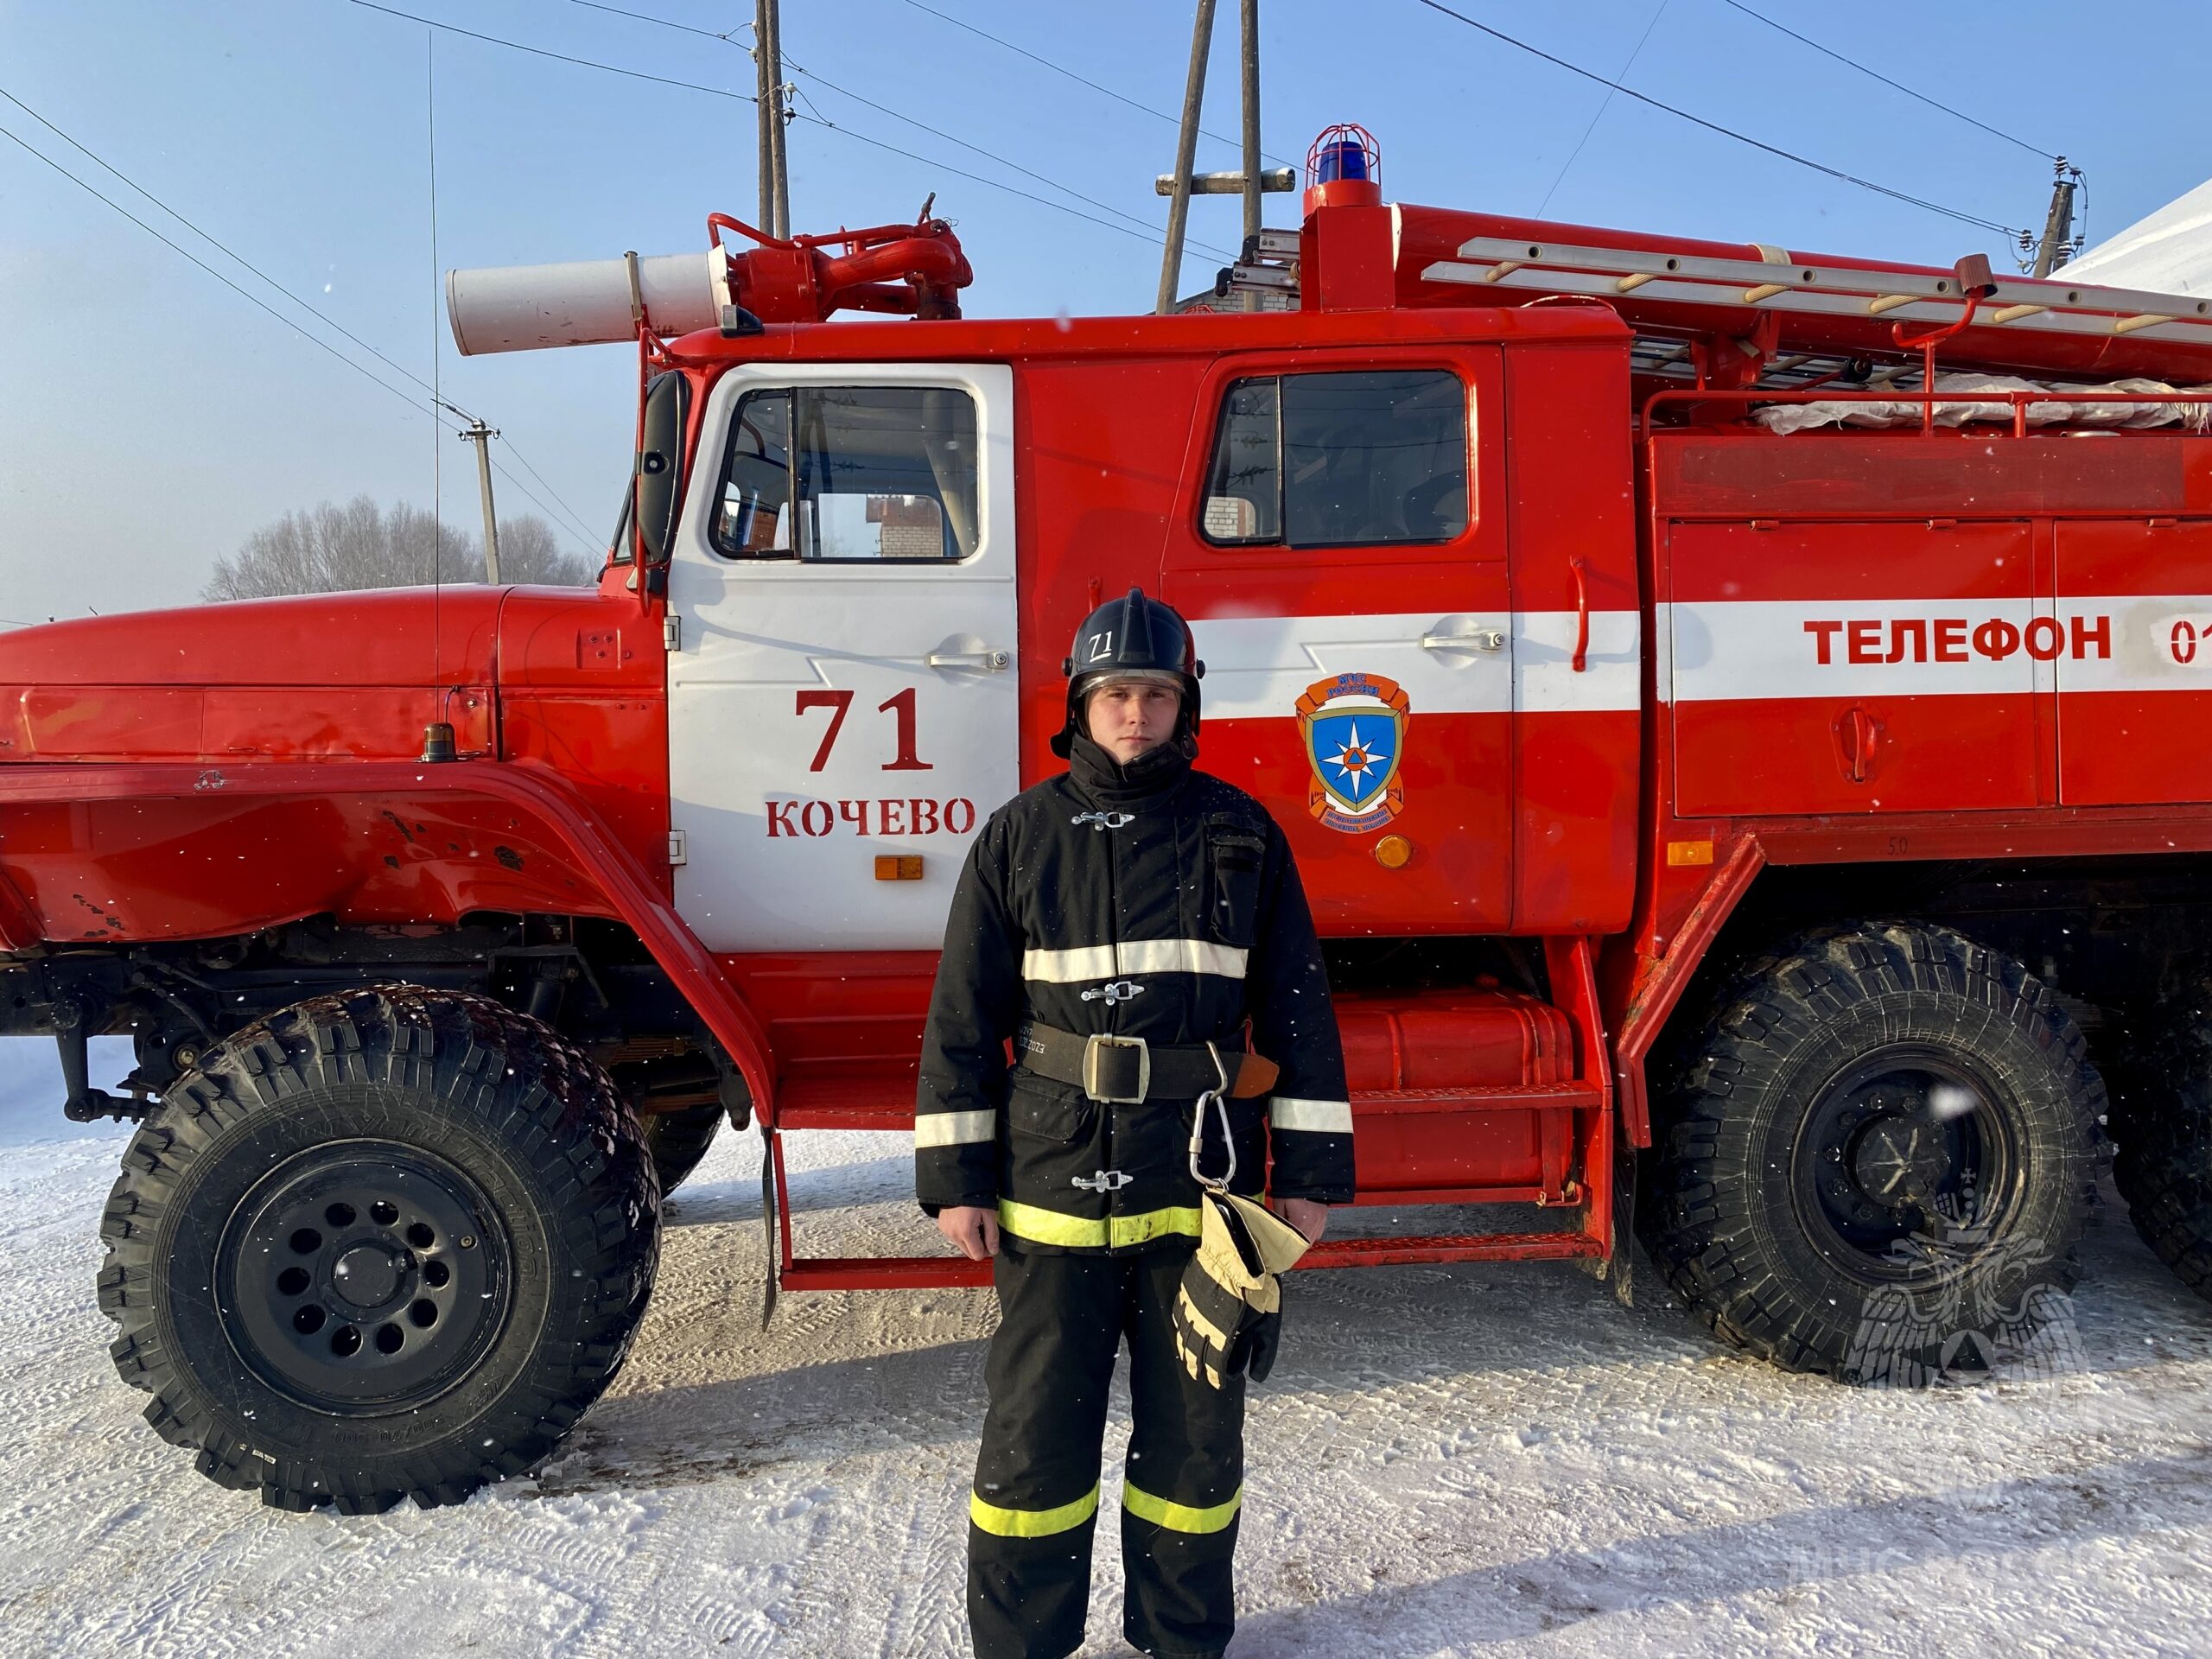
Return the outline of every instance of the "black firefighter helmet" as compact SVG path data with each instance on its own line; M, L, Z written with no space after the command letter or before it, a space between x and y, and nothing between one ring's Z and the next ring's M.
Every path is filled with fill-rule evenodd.
M1182 702L1174 741L1186 746L1195 735L1199 718L1199 685L1205 666L1196 658L1194 638L1183 617L1166 602L1148 598L1135 586L1125 597L1100 605L1081 624L1062 671L1068 677L1067 723L1050 745L1056 754L1066 758L1072 736L1080 729L1084 702L1089 693L1101 683L1113 680L1155 679L1177 686Z

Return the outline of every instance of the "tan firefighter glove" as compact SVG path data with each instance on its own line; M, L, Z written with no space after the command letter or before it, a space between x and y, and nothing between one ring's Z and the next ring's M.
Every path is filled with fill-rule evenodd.
M1201 1239L1182 1279L1171 1318L1177 1351L1189 1374L1218 1389L1225 1377L1247 1370L1253 1381L1263 1381L1272 1367L1281 1332L1279 1274L1295 1264L1310 1244L1302 1232L1256 1202L1211 1188L1201 1192Z

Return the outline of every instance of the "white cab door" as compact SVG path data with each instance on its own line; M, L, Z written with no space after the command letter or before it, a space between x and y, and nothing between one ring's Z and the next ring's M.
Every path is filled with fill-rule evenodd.
M671 822L683 845L674 882L678 911L708 947L719 951L937 949L966 848L985 817L1018 789L1012 371L1003 365L783 365L733 370L715 387L706 411L668 588L679 635L669 667Z

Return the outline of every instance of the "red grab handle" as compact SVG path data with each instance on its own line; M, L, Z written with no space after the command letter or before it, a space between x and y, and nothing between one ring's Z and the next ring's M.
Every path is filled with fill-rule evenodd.
M1840 715L1836 723L1842 772L1846 780L1857 785L1871 781L1882 728L1880 721L1862 707L1854 705Z
M1576 642L1571 662L1572 671L1578 673L1586 671L1590 628L1589 606L1586 572L1586 562L1582 556L1573 556L1569 562L1577 592L1578 625Z

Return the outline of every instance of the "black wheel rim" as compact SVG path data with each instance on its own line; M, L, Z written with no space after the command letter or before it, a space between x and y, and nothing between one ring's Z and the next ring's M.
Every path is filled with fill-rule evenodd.
M2012 1095L1971 1056L1924 1043L1887 1045L1840 1068L1816 1090L1800 1123L1791 1156L1792 1189L1801 1223L1821 1254L1850 1275L1870 1286L1925 1281L1931 1268L2002 1239L2017 1203L2022 1170Z
M414 1408L454 1386L471 1371L506 1323L513 1281L508 1237L496 1211L477 1184L450 1161L424 1149L379 1140L353 1140L313 1147L286 1160L257 1181L232 1211L216 1257L216 1292L225 1330L240 1358L269 1384L305 1406L337 1414L376 1414Z

